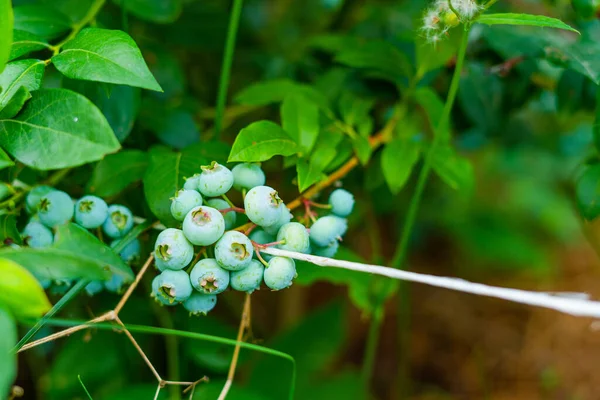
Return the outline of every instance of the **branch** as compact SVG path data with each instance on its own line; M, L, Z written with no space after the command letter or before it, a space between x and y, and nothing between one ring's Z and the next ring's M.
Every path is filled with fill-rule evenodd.
M502 299L522 304L541 307L550 309L574 316L600 318L600 302L587 300L587 295L582 293L559 293L553 294L549 293L497 287L471 282L457 278L442 277L405 271L387 267L339 260L305 254L272 248L260 249L264 253L276 256L282 256L304 261L324 267L334 267L385 276L395 279L420 283L431 286L444 288L461 292Z
M233 355L228 374L227 380L217 400L225 400L233 381L238 360L240 348L240 344L242 343L243 335L245 331L250 324L250 294L246 294L242 315L238 332L237 339L237 343Z

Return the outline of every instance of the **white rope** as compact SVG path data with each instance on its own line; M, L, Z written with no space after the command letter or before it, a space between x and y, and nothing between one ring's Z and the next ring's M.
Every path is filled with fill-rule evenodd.
M405 271L387 267L339 260L283 250L270 247L260 251L275 256L283 256L312 263L318 266L340 268L390 277L396 279L421 283L432 286L484 296L498 298L523 304L547 308L575 316L600 318L600 302L587 300L587 295L582 293L548 293L498 287L475 283L457 278L442 277Z

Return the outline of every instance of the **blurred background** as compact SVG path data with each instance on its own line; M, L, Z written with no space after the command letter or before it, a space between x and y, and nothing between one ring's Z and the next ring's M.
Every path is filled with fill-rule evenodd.
M594 221L598 174L581 184L580 178L597 162L593 131L597 79L600 75L600 24L595 1L499 0L492 11L541 14L556 17L576 26L582 35L544 29L476 25L471 32L465 67L452 117L453 142L459 153L470 161L475 175L469 189L454 190L433 175L427 187L405 267L413 271L457 277L488 284L533 290L586 292L600 299L600 222ZM419 400L510 399L594 400L600 398L597 362L600 357L600 325L592 320L567 316L550 311L418 285L408 285L341 270L329 271L302 264L296 284L289 290L278 292L259 291L252 295L252 334L246 340L292 354L297 364L296 399L412 399ZM344 61L339 52L355 43L386 43L408 58L415 70L424 45L418 28L428 2L360 0L245 0L233 65L224 139L230 144L241 128L258 119L279 120L279 106L246 104L237 94L254 83L283 78L313 86L332 99L349 98L374 132L383 126L394 103L406 101L405 83L391 82L375 67L361 68ZM124 147L144 149L159 142L178 149L213 136L214 105L231 2L218 0L109 0L99 16L97 26L126 30L134 37L165 93L152 93L122 86L110 97L86 83L63 80L49 68L45 83L85 92L112 115ZM156 386L150 372L122 334L92 329L21 354L18 384L26 389L26 399L84 399L78 374L95 399L152 399ZM397 195L391 192L381 171L381 152L375 152L367 165L353 170L342 183L356 195L358 205L338 258L390 265L415 184L415 173ZM194 399L216 399L226 375L233 348L209 342L136 333L136 338L160 371L172 371L174 358L184 381L208 375L212 382L200 385ZM149 300L149 275L121 314L126 323L160 326L235 338L244 296L233 291L219 297L220 304L207 318L189 318L181 307L170 311ZM286 399L292 371L289 361L243 349L230 399ZM432 88L440 105L445 97L453 69L458 35L453 31L433 51L433 67L425 70L418 85ZM86 319L113 307L119 297L105 292L91 299L83 295L64 309L60 317ZM263 164L268 182L289 202L298 195L294 168L282 169L281 158ZM15 7L45 4L75 21L87 11L91 0L13 0ZM398 129L416 132L424 140L431 138L425 107L410 101ZM139 181L110 198L134 208L137 215L150 216ZM91 168L79 168L64 186L74 197L85 193ZM157 233L149 232L142 239L148 254ZM363 363L368 342L374 348L372 365ZM384 69L393 59L372 59ZM577 53L565 55L572 43L578 43ZM55 328L45 327L37 337L51 334ZM168 390L163 390L160 398L177 398Z

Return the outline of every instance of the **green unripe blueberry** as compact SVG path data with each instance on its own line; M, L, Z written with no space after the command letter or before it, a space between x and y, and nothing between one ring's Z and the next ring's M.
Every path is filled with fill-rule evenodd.
M190 274L191 283L194 288L201 293L208 294L218 294L224 291L229 286L230 278L230 273L221 267L215 259L208 258L201 260L195 264Z
M260 228L256 228L251 232L249 236L250 240L256 243L261 244L266 244L275 242L276 237L266 232ZM263 259L267 261L271 259L273 256L263 253L262 255ZM255 255L256 257L256 252Z
M42 223L48 227L53 227L64 224L70 221L74 214L74 205L70 196L66 192L54 190L41 197L38 210L38 215Z
M103 225L103 230L105 234L112 238L119 238L127 234L134 226L133 215L129 209L122 205L112 205L108 207L108 216Z
M244 199L244 205L247 216L252 222L262 227L275 225L282 217L282 208L286 207L276 191L272 188L267 186L258 186L249 190Z
M89 296L93 296L98 293L99 293L104 289L104 285L102 281L92 281L86 285L85 289L87 293Z
M185 178L184 189L187 190L194 190L198 191L199 189L199 184L200 174L198 173L188 178Z
M279 290L284 289L292 285L293 280L296 276L296 270L294 260L290 258L275 256L268 263L268 265L264 272L264 282L271 290Z
M130 264L134 262L139 259L141 252L141 244L138 238L134 238L120 251L119 256L125 263ZM115 248L122 239L116 239L111 242L110 245L111 248Z
M155 243L154 252L155 258L161 267L172 270L180 270L186 267L192 260L194 256L194 249L192 244L187 239L182 230L171 228L167 228L159 234Z
M195 292L193 292L189 298L184 301L183 305L185 309L189 311L191 315L205 315L209 312L216 306L217 300L217 296L212 294L206 294Z
M332 242L344 235L347 229L347 223L345 219L331 215L318 218L312 226L311 226L309 235L311 240L318 246L324 247L327 246Z
M225 230L230 230L235 226L237 215L235 211L229 211L223 215L224 220L225 224ZM214 198L216 199L211 199L206 202L207 206L220 210L231 208L231 207L224 199L218 199Z
M30 220L24 229L22 233L22 237L25 243L30 247L34 248L38 248L47 247L51 245L53 241L53 234L51 230L47 227L39 222L34 220Z
M183 221L188 212L195 207L201 206L203 202L202 195L196 190L183 189L178 191L172 199L170 210L172 215L175 219L179 221Z
M192 295L192 287L189 275L184 271L165 270L152 281L152 296L156 298L159 302L166 305L170 305L187 300Z
M235 189L240 191L245 190L249 190L257 186L261 186L265 184L266 178L264 173L258 164L242 163L233 167L232 172L234 181L233 182L233 186Z
M35 186L27 195L25 200L26 210L29 214L34 214L38 212L40 202L42 197L51 192L57 190L52 187L43 185L39 186Z
M253 254L253 247L249 238L245 235L236 231L227 231L216 243L214 252L215 254L215 258L221 267L230 271L237 271L246 268L251 262Z
M276 242L284 241L284 243L277 245L278 248L291 251L305 253L308 251L310 244L309 234L305 226L297 222L290 222L281 227L277 235Z
M104 286L106 290L110 292L119 294L123 291L123 287L125 283L125 279L124 276L116 273L112 275L110 279L104 282Z
M324 247L318 246L314 246L312 249L312 254L318 256L330 258L334 257L337 252L339 248L339 243L336 239L328 245Z
M284 204L279 210L279 216L277 220L274 224L268 226L264 226L263 229L268 233L276 236L282 226L290 222L293 216Z
M329 198L329 203L332 207L331 209L332 213L340 217L346 217L351 214L355 203L353 195L349 192L343 189L335 189L331 194Z
M202 246L207 246L216 242L223 234L225 230L225 223L221 212L211 207L203 206L193 208L185 217L182 228L185 235L188 240L195 245Z
M104 200L96 196L87 195L83 197L76 202L75 207L75 222L85 228L90 229L95 229L102 225L108 217L108 206Z
M211 197L221 196L230 190L233 184L233 175L231 171L224 166L219 164L214 160L210 165L201 167L202 171L199 180L199 192L206 196Z
M261 262L253 259L247 267L242 270L234 271L231 272L230 285L234 290L250 293L259 289L262 282L265 268Z

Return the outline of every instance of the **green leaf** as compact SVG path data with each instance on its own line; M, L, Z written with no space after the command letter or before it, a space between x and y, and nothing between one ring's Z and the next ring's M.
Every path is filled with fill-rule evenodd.
M297 171L299 191L302 192L311 185L319 181L325 176L323 172L336 156L337 152L337 147L344 137L342 133L333 131L326 134L321 134L315 147L310 156L309 160L302 159L295 161Z
M310 153L317 139L319 132L319 111L317 105L302 95L293 93L285 97L281 107L281 121L283 129L295 140L306 153Z
M13 25L14 21L13 12L11 4L11 0L0 0L0 74L4 69L5 65L10 58L12 42L13 42Z
M297 153L300 149L294 140L278 125L270 121L263 120L252 123L240 131L235 140L233 146L229 155L228 162L258 162L265 161L276 155L288 156Z
M88 184L88 188L89 192L101 197L110 197L119 194L129 186L137 181L141 181L147 168L149 163L148 156L145 152L137 150L127 150L114 154L108 155L96 165L91 179Z
M51 46L42 38L32 33L20 30L13 30L13 41L12 46L10 52L9 60L15 59L21 56L32 52L42 50Z
M507 13L499 13L495 14L483 14L475 21L488 25L521 25L541 27L547 27L567 30L579 33L577 30L557 19L545 16L525 14Z
M8 310L4 305L0 304L0 332L3 332L0 336L0 398L4 398L9 393L17 373L17 355L11 350L17 341L17 328L14 320Z
M369 141L367 137L361 136L357 136L352 139L352 144L355 152L359 160L362 165L366 165L368 162L372 153L372 148Z
M362 97L348 91L345 91L340 98L338 107L343 120L347 124L353 127L362 124L366 120L370 119L370 112L374 105L375 101L371 98Z
M463 111L475 125L484 129L488 132L493 132L502 126L502 103L504 90L505 86L496 74L490 74L487 67L479 63L468 63L462 75L458 92L458 100Z
M595 117L593 125L593 133L594 141L596 148L596 149L600 149L600 87L596 85L596 98Z
M409 179L413 168L419 158L421 149L421 145L414 140L396 139L385 146L382 152L381 163L382 172L390 190L394 194L399 193Z
M122 7L130 13L143 20L158 23L170 23L175 21L180 16L182 9L182 0L113 0L113 2Z
M37 91L16 119L0 120L0 144L12 155L23 163L34 168L44 170L76 166L101 159L104 155L117 151L120 146L105 118L101 113L88 99L74 92L63 89L46 89Z
M235 96L235 102L239 104L258 106L281 102L289 95L293 93L304 96L309 100L318 105L322 109L328 109L328 101L324 95L312 87L307 85L302 84L286 79L278 79L263 82L259 82L246 88Z
M429 42L419 31L415 38L416 62L417 69L415 79L419 81L429 72L442 67L446 65L451 58L457 53L460 37L461 35L450 34L448 38L438 42L434 45Z
M5 245L11 243L21 244L21 237L19 232L17 228L16 217L13 215L5 214L0 216L0 245Z
M163 91L150 72L137 45L129 35L122 31L93 28L87 28L78 33L75 38L65 44L60 53L52 58L52 62L61 73L70 78L95 81L141 87L156 91Z
M201 172L200 167L211 162L212 158L207 157L201 153L203 147L207 147L205 143L201 143L191 146L180 152L174 152L164 147L156 147L150 150L150 161L143 180L146 200L152 212L165 224L173 227L179 223L172 217L170 210L171 198L177 190L182 188L186 178Z
M589 166L578 179L576 183L576 194L577 204L581 214L586 220L592 220L600 215L600 164Z
M140 117L140 122L142 127L154 133L164 144L177 149L182 149L200 141L200 131L195 119L192 111L180 104L175 106L166 102L149 98L144 101L142 105L142 111Z
M12 97L4 107L0 111L0 120L5 119L10 119L17 115L24 105L32 96L28 89L24 86L20 86L16 92L14 93Z
M473 187L474 181L474 175L472 165L468 159L458 156L450 146L446 145L442 145L437 147L432 157L432 168L442 180L452 188L460 191L469 193Z
M323 169L318 168L312 163L304 159L299 159L296 164L296 168L297 172L299 192L302 192L309 188L311 185L319 181L325 177L323 173Z
M407 56L392 44L384 41L379 41L373 40L357 46L344 47L335 57L335 61L351 67L368 69L378 71L382 77L391 81L397 84L401 84L408 77L412 75L412 69L411 64Z
M17 319L26 318L36 318L41 316L51 308L51 305L45 294L43 289L38 281L29 271L18 264L10 260L0 258L0 271L2 271L2 280L0 280L0 305L6 306L9 310Z
M440 97L434 90L429 87L421 87L414 91L415 102L422 108L423 108L429 121L429 125L432 130L436 130L443 112L444 104Z
M49 6L33 4L14 7L14 29L25 31L44 38L53 39L68 31L71 27L71 23L68 17L54 8Z
M63 79L63 87L77 92L83 95L93 102L104 115L119 141L122 142L128 137L132 130L140 108L141 96L141 90L135 87L79 80Z
M25 60L15 61L8 64L0 76L0 86L3 90L0 94L0 110L7 106L7 105L20 87L24 87L29 91L33 91L39 89L41 84L45 69L45 65L43 61L29 59Z
M122 276L126 282L133 280L133 272L112 250L85 229L74 223L58 226L55 236L55 241L51 247L43 248L7 248L0 250L0 257L14 261L28 270L38 279L63 280L70 280L82 278L93 280L109 280L114 273Z

